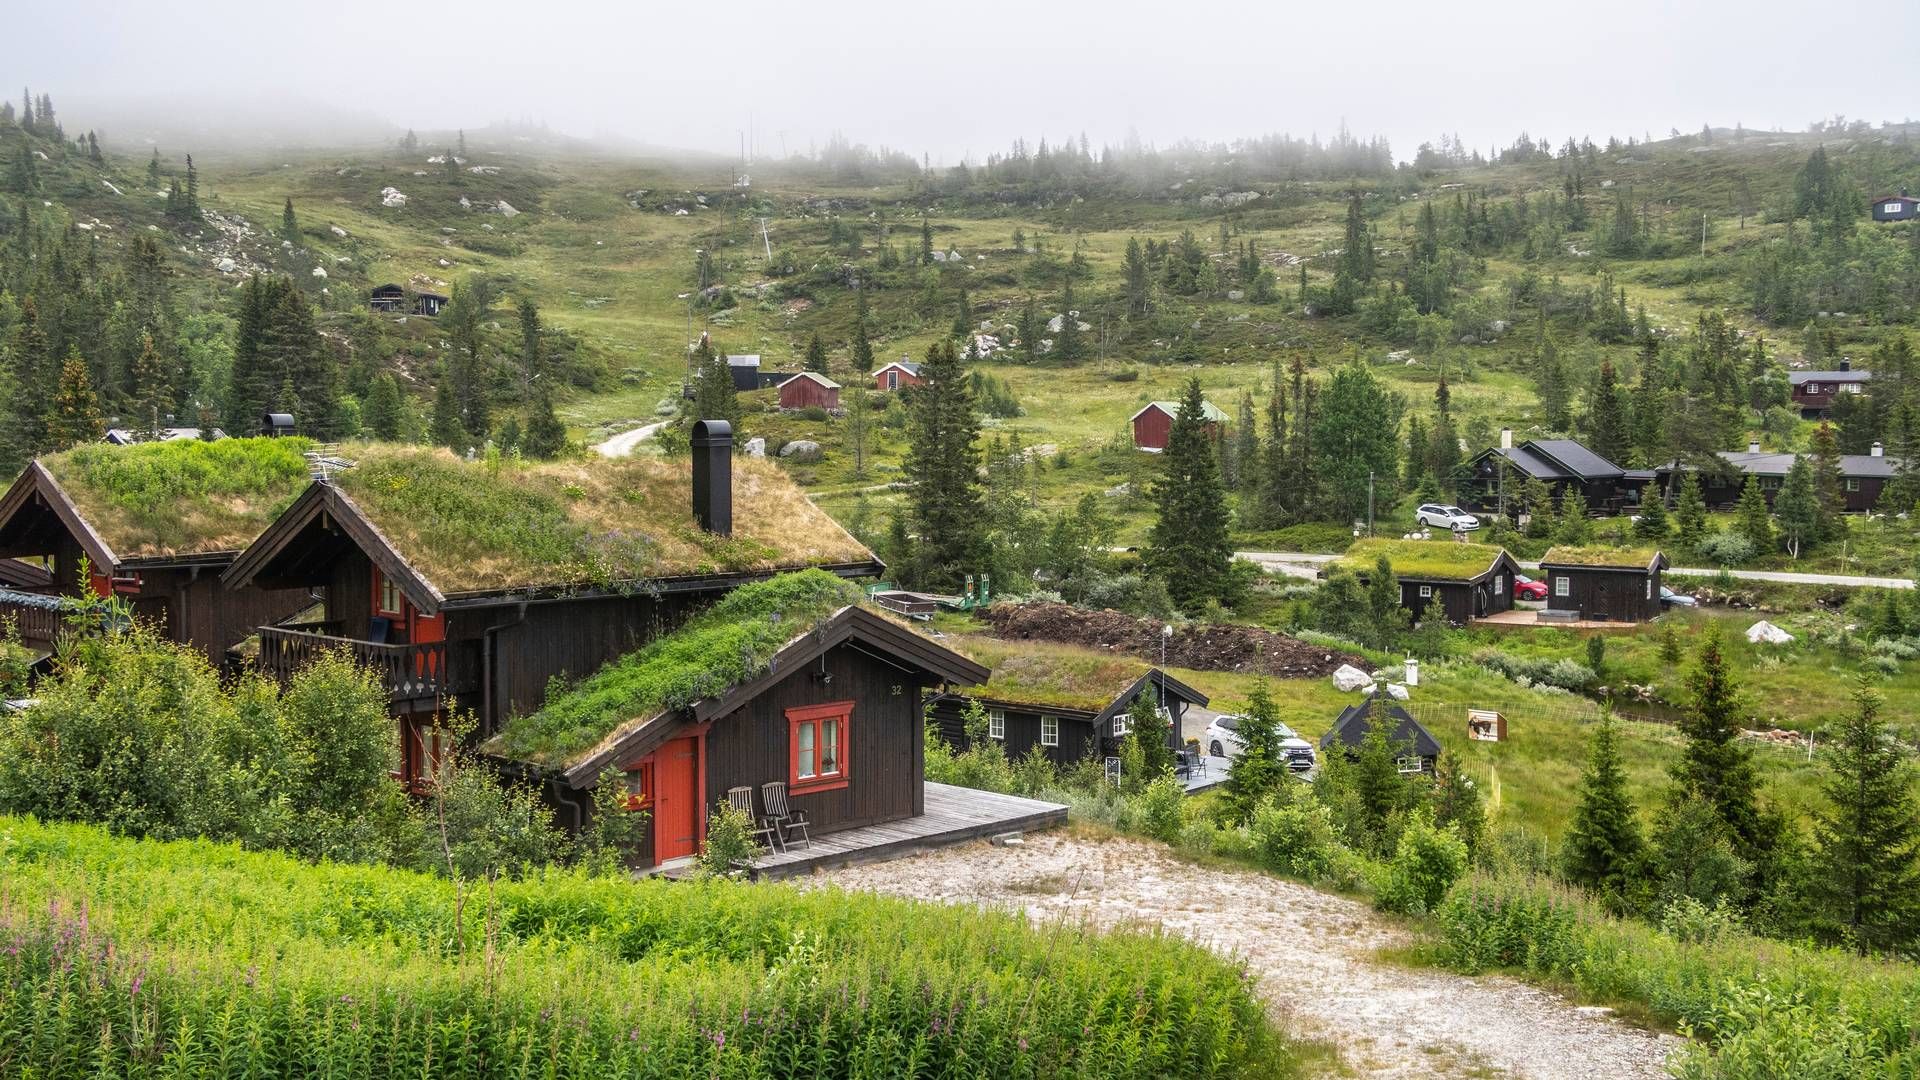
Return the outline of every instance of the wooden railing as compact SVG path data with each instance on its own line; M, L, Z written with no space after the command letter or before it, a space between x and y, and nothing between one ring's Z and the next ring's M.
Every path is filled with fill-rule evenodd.
M0 603L0 619L13 621L21 641L47 645L51 645L65 632L66 612L40 606L8 601Z
M356 663L377 673L395 701L430 699L462 693L474 689L471 676L449 668L450 651L446 642L411 645L384 644L273 627L261 627L258 663L264 672L283 682L322 653L344 650Z

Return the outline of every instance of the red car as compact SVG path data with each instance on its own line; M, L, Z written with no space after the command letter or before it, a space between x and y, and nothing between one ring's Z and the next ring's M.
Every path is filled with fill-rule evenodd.
M1546 584L1517 573L1514 577L1513 593L1516 600L1544 601L1548 599L1548 590Z

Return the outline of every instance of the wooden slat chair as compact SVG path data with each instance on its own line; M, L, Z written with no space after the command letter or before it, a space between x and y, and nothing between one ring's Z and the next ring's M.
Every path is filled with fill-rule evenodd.
M745 813L753 823L754 836L771 852L784 852L785 848L778 827L771 818L755 813L753 801L753 788L746 786L728 788L727 794L728 802L732 807Z
M782 831L785 842L790 843L793 831L797 829L806 848L810 851L809 819L806 811L792 808L788 800L787 786L785 782L777 781L761 785L762 799L770 818Z

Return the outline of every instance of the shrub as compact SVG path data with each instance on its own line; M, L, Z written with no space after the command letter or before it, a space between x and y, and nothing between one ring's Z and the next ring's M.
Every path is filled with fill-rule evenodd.
M1591 668L1569 659L1554 660L1516 654L1497 649L1487 648L1476 651L1472 657L1474 663L1521 684L1547 686L1577 692L1594 684L1598 677Z
M1438 959L1448 966L1471 975L1494 969L1522 969L1540 973L1558 972L1571 966L1579 958L1578 921L1582 908L1577 893L1542 878L1498 878L1476 877L1460 884L1434 912L1440 931Z
M1375 899L1376 906L1384 910L1417 915L1434 910L1467 868L1468 848L1453 829L1436 827L1425 810L1416 812L1408 825L1401 833L1392 858L1385 868Z
M1340 845L1340 835L1329 807L1309 799L1277 796L1263 803L1255 812L1249 828L1256 858L1265 869L1310 882L1318 882L1330 877Z
M707 876L730 876L736 869L750 865L758 850L751 815L725 801L717 804L709 815L704 847L697 858L700 871Z
M1741 929L1740 915L1730 905L1726 897L1720 896L1711 907L1690 896L1681 896L1667 905L1660 913L1659 924L1661 931L1681 942L1692 944L1712 944L1732 936Z
M1752 559L1755 553L1753 543L1746 536L1732 532L1716 532L1702 539L1695 548L1698 557L1715 565L1723 567L1742 564Z
M1181 837L1186 801L1185 786L1173 776L1160 776L1147 785L1139 800L1139 817L1141 829L1149 836L1170 844Z

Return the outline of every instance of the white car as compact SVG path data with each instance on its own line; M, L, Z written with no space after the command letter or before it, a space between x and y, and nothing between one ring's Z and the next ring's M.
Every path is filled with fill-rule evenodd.
M1233 714L1223 714L1215 718L1208 726L1205 733L1207 753L1214 757L1237 757L1244 748L1244 741L1238 730L1243 717ZM1316 760L1313 746L1285 724L1276 724L1279 756L1290 770L1305 771L1313 768Z
M1483 527L1480 519L1459 507L1448 504L1423 504L1416 509L1416 522L1422 526L1447 530L1472 531Z

